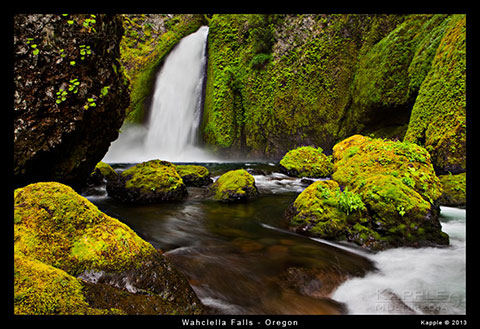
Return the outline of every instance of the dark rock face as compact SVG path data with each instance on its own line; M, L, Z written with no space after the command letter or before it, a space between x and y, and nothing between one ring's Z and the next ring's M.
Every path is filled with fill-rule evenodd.
M14 20L14 166L15 186L22 186L32 182L51 180L58 181L74 186L82 184L107 151L110 143L118 137L118 130L122 124L129 101L128 83L119 64L119 44L123 34L122 19L116 15L15 15Z

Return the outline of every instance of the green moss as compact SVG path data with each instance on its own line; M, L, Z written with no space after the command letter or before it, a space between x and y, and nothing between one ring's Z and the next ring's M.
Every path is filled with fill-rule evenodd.
M21 252L16 252L14 256L14 314L19 315L23 314L30 315L45 315L60 314L64 315L81 314L107 314L106 310L90 308L84 297L80 280L59 269L43 263L33 258L24 256Z
M356 221L361 222L365 221L366 209L359 195L348 190L341 192L338 183L332 180L316 181L305 189L296 199L293 204L294 215L290 220L290 226L300 232L305 230L314 235L329 239L339 240L346 239L349 234L350 228L349 222Z
M141 163L122 172L120 176L126 178L125 188L130 189L140 189L146 192L156 191L157 192L164 192L177 189L184 185L183 180L177 172L174 165L166 161L156 160L153 160Z
M250 200L258 194L255 184L255 178L242 168L238 170L233 170L226 173L219 177L211 187L211 189L214 193L214 199L227 202L242 202Z
M91 202L77 194L70 187L58 183L51 182L33 184L15 190L14 218L15 226L14 234L15 244L15 251L67 272L72 275L77 275L89 269L111 271L119 271L136 266L156 251L152 246L140 238L129 228L121 222L102 213Z
M350 57L356 50L352 39L342 37L340 30L352 29L361 23L360 17L344 15L332 15L329 25L321 15L307 15L315 35L305 33L303 15L214 15L210 22L209 43L209 57L207 77L206 97L202 130L206 142L220 149L237 149L245 147L253 152L258 151L269 156L277 156L299 145L310 143L328 147L336 133L345 106L348 102L348 85L353 64ZM269 49L270 33L277 42ZM292 41L292 33L300 34ZM287 27L293 27L294 31L286 31Z
M334 152L333 156L335 160L333 178L341 184L355 188L365 184L365 180L374 175L389 175L398 178L402 184L420 194L424 200L432 203L439 198L442 192L442 188L440 182L433 169L431 162L429 153L423 148L415 144L407 142L398 142L386 140L365 138L359 135L355 135L337 144L333 148Z
M443 187L443 193L439 201L441 205L452 206L466 206L466 173L460 173L462 174L452 175L453 174L442 175L438 176Z
M297 148L286 153L280 162L282 169L290 175L298 177L325 177L330 175L332 171L332 167L331 158L326 156L321 148L316 149L310 146L306 146Z
M117 178L117 174L114 170L110 165L103 162L99 162L95 167L93 172L91 173L90 178L93 178L93 176L97 176L103 177L108 180L113 180Z
M197 165L176 165L175 168L178 173L187 186L189 185L196 186L200 186L207 185L212 182L209 171L206 167Z
M465 15L453 15L449 21L449 23L432 60L431 68L420 87L419 94L413 107L408 129L406 133L405 140L423 145L431 154L433 163L438 173L443 174L450 172L454 174L464 172L466 167L466 19Z

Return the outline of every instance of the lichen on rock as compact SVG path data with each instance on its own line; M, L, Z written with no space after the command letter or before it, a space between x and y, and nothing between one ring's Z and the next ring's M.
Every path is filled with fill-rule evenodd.
M214 199L225 202L245 202L250 200L257 196L258 191L255 185L255 180L253 176L243 169L228 171L217 179L210 189L214 195Z

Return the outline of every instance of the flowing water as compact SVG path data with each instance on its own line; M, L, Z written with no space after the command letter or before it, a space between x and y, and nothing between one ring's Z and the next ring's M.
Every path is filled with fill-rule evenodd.
M138 162L156 159L171 161L212 161L217 159L198 146L198 128L201 120L202 96L206 62L206 45L209 27L203 25L198 31L182 39L167 56L157 75L148 119L146 125L127 124L122 127L122 132L119 137L111 146L103 161L108 162Z
M86 196L103 211L127 224L143 238L162 251L169 260L184 274L203 303L211 308L210 313L231 314L323 314L392 313L465 314L465 210L442 207L442 223L444 231L450 234L452 246L445 248L399 248L373 254L351 245L300 236L289 231L283 220L284 211L307 185L300 179L288 177L278 172L278 167L272 163L205 163L215 180L222 172L243 167L253 172L260 196L252 202L241 204L225 204L206 197L203 188L189 188L189 197L185 202L136 206L122 204L105 195ZM119 165L117 171L127 167Z

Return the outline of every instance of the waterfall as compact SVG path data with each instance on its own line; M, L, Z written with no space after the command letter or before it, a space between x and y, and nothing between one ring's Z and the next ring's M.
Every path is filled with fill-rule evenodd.
M137 125L125 125L119 137L111 146L103 161L108 162L125 162L130 163L158 159L176 162L205 162L214 160L212 156L198 146L198 129L201 121L202 91L206 61L206 46L209 27L203 25L198 31L183 38L168 55L157 75L147 124L143 126Z

